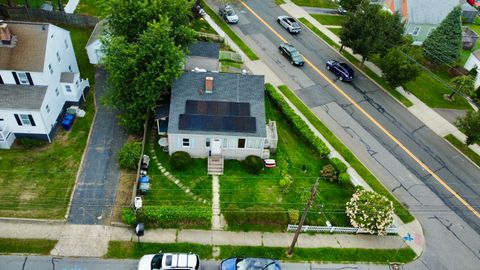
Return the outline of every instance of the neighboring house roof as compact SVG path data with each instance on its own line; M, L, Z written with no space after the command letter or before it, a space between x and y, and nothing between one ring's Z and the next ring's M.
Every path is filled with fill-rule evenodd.
M168 132L178 134L203 134L256 137L266 137L266 131L265 127L266 123L265 117L264 92L264 76L254 75L247 75L226 73L204 72L186 72L173 83L171 97L169 119ZM223 102L244 103L249 103L249 116L254 118L255 132L250 132L219 131L199 130L180 129L180 115L186 113L186 107L187 101ZM205 93L206 77L213 77L213 89L212 93Z
M90 36L88 42L87 40L86 48L100 38L101 35L103 34L107 24L105 19L100 21L95 25L95 27Z
M162 102L155 110L155 118L156 120L169 116L170 106L170 105L167 100L167 102Z
M218 59L219 57L219 52L220 48L219 43L207 42L202 41L198 41L190 46L189 49L189 56L196 56L210 58Z
M468 11L477 12L478 10L474 7L467 3L465 3L461 5L462 10L464 11Z
M41 106L45 96L48 86L41 86L19 85L13 85L5 84L0 86L0 109L19 109L38 110Z
M459 0L440 0L442 1L434 0L402 0L407 2L408 8L408 23L419 24L426 24L435 25L440 24L443 20L455 7L459 5Z
M0 70L8 70L31 71L41 72L44 68L45 54L47 45L47 41L49 29L49 23L42 23L6 22L11 33L17 39L16 44L13 48L5 47L0 47Z
M63 72L61 73L60 82L63 83L73 83L74 81L75 73L71 72Z

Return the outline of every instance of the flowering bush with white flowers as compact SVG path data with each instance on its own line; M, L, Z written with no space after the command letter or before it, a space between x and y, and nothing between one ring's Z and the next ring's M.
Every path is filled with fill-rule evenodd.
M380 235L386 235L386 230L393 222L393 218L394 212L393 203L384 196L374 192L361 189L357 189L357 191L353 194L351 200L346 205L346 213L350 220L352 226L365 229L372 234L378 233Z

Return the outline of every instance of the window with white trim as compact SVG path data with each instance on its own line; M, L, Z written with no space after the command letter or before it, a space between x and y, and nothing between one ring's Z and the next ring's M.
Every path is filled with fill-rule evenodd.
M68 43L67 39L64 39L65 48L68 49Z
M240 138L239 137L238 142L237 148L245 148L246 143L246 139L244 138Z
M59 93L58 86L55 90L56 97L57 96L59 96Z
M75 80L77 81L75 82L77 89L79 86L79 80Z
M420 31L421 27L417 26L416 26L411 34L414 36L417 36Z
M66 92L70 92L68 93L72 92L71 87L70 85L65 85L65 88Z
M20 84L24 84L28 85L29 83L28 78L26 73L22 72L18 72L17 74Z
M45 108L45 110L48 112L46 113L50 113L50 109L48 103Z
M185 147L190 147L190 139L188 138L183 138L182 141L182 146Z
M61 62L61 58L59 52L57 51L56 53L57 59L59 63Z
M54 72L51 64L49 64L48 67L51 74L53 74L53 72Z
M211 143L210 138L207 137L205 140L205 147L208 148L210 147Z
M19 115L22 123L22 125L32 125L30 119L29 120L29 115L25 114L21 114Z
M68 68L70 72L72 72L72 68L70 64L68 67Z

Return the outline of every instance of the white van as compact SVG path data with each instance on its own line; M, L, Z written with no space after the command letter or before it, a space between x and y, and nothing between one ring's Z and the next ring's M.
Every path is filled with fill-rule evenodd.
M199 256L195 254L179 253L159 253L157 254L151 254L142 256L139 262L137 270L200 270L200 261Z

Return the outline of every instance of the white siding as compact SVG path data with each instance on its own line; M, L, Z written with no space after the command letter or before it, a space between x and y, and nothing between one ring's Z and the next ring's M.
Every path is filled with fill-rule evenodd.
M100 40L96 40L96 41L92 43L86 48L88 57L91 64L99 64L104 55L101 48L102 48L102 45Z
M44 121L39 111L25 110L4 110L0 109L0 118L4 119L8 126L11 131L15 133L47 134L46 127L45 129ZM32 115L36 126L26 125L19 126L13 114L19 114Z

